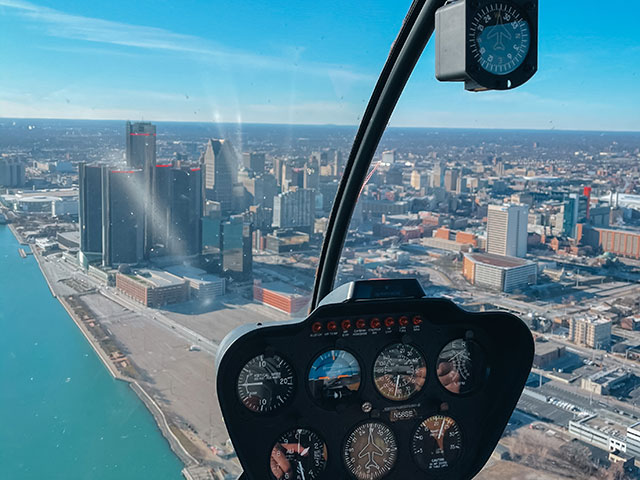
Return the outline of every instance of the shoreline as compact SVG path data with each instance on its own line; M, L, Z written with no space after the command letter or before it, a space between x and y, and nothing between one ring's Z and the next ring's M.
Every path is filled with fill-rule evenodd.
M33 245L29 245L42 276L45 281L52 296L57 299L71 319L80 331L105 368L113 379L127 383L152 416L159 431L168 443L171 450L178 458L184 467L181 473L186 479L193 478L189 472L189 468L201 466L200 462L189 453L185 447L171 430L165 413L139 382L118 372L116 368L98 342L83 324L63 297L57 296L42 264L42 256ZM20 244L24 244L21 237L12 225L7 224L14 237Z

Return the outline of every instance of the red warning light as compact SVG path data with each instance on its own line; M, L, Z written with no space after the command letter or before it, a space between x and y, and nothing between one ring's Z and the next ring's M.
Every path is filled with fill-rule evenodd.
M327 329L331 332L333 332L337 331L338 327L336 322L334 321L330 321L327 325Z
M409 323L409 319L407 318L409 317L403 316L399 318L399 325L403 327L406 327Z
M344 319L341 324L342 330L350 330L352 326L352 324L350 320L348 319Z
M389 328L394 326L395 324L395 319L392 317L387 317L384 322L386 327Z
M381 326L381 321L377 318L373 318L370 323L371 328L376 329L380 328Z
M358 319L356 322L356 326L358 329L362 329L366 327L366 321L363 319Z
M312 325L312 329L313 333L319 333L321 332L323 327L322 324L323 323L317 322Z

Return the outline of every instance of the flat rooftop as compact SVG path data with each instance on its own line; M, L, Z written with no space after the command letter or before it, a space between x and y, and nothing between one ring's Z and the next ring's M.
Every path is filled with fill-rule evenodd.
M281 294L289 296L295 296L304 297L309 295L309 292L304 291L292 285L283 282L277 281L272 282L262 282L262 284L255 284L255 285L267 290L269 290Z
M527 265L534 265L534 263L528 260L520 258L504 256L486 253L470 253L465 255L475 263L481 263L505 269L520 267Z
M152 269L137 269L131 274L127 275L137 281L153 288L175 286L181 285L185 283L184 279L164 271Z

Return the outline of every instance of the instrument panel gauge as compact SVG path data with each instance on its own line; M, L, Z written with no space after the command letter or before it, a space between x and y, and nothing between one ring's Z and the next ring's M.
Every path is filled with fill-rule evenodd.
M343 452L343 459L348 472L358 480L377 480L386 477L393 468L396 462L398 454L397 442L393 431L387 426L381 422L371 421L358 426L348 435Z
M456 394L463 394L470 393L478 389L485 380L488 374L488 368L485 355L478 344L472 341L468 341L463 339L458 339L452 341L444 347L439 355L437 363L437 377L442 386L450 392Z
M317 480L326 467L328 456L327 446L317 433L307 429L294 429L280 436L271 451L270 468L272 479L281 480Z
M411 345L398 343L387 347L378 355L375 361L373 371L374 382L379 393L389 400L396 401L406 401L420 391L425 384L427 371L425 359L418 349Z
M267 355L263 354L253 358L244 365L238 377L236 386L238 395L243 405L251 411L258 413L270 413L284 406L292 398L294 391L294 369L286 360L277 355Z
M420 424L414 434L411 445L412 453L417 464L421 469L430 472L445 470L455 465L462 455L463 450L462 434L458 424L450 417L438 415L427 419Z
M361 368L357 359L349 352L342 350L331 350L319 355L314 361L309 371L308 378L308 385L312 397L322 405L326 407L332 407L353 397L359 390L361 383Z
M524 63L530 49L532 38L530 26L523 14L516 6L505 2L495 2L483 7L477 11L471 22L470 37L472 55L480 66L486 71L495 75L507 75L513 72Z

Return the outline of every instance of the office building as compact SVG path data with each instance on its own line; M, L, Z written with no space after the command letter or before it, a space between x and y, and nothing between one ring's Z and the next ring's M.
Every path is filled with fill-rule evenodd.
M447 192L456 192L458 183L458 179L460 175L459 170L446 170L444 177L444 187Z
M243 155L243 164L245 168L250 170L257 174L263 173L265 169L266 157L265 153L251 152L244 152Z
M443 163L439 163L434 166L431 176L431 188L440 188L444 187L444 173L447 166Z
M298 312L306 312L311 300L311 298L308 292L304 292L291 285L280 282L274 282L264 283L260 280L255 280L253 288L254 300L258 302L276 309L287 314L292 315Z
M487 241L487 253L498 255L522 258L526 256L527 250L527 242L528 234L527 230L528 220L528 207L524 205L489 205L488 210Z
M221 226L221 244L222 268L224 272L240 279L245 279L250 277L252 272L252 232L251 224L245 222L243 216L239 215L235 215L230 217L229 221L223 222Z
M24 186L25 178L25 166L19 160L13 159L4 159L0 158L0 186L10 188L15 188Z
M80 236L80 249L83 254L89 255L102 256L102 175L103 167L99 165L88 165L82 162L79 166L79 214Z
M156 126L147 122L136 122L138 123L126 122L126 158L127 166L132 169L151 169L156 163Z
M412 188L419 191L426 189L429 185L428 184L428 175L425 173L417 170L413 170L411 174L411 179L410 183Z
M390 150L388 151L384 151L382 154L382 163L391 165L395 164L395 163L397 159L396 150Z
M569 335L568 339L578 345L599 349L608 349L611 344L612 321L593 316L587 315L579 317L572 317L569 321Z
M474 285L508 293L526 288L527 286L536 284L538 268L535 263L520 258L481 253L466 253L463 259L463 276Z
M233 209L233 187L237 184L238 172L238 157L232 145L226 140L210 139L207 144L203 159L205 172L205 183L206 199L219 202L223 213L231 213Z
M280 194L274 198L273 217L273 228L293 228L305 232L310 233L313 229L315 217L315 191L310 189L298 189Z
M121 264L136 264L142 261L144 256L144 209L145 205L144 172L140 170L112 170L106 167L102 174L102 244L103 248L102 257L104 266L113 266Z
M202 172L200 167L186 165L179 168L174 167L170 164L158 164L153 168L152 177L151 196L147 213L147 254L151 256L191 256L200 254L202 250L202 221L203 209L202 186Z
M125 274L120 272L116 274L116 288L134 300L148 307L156 308L171 304L181 303L189 300L189 285L187 280L163 271L151 269L141 269L130 273Z
M610 253L624 257L640 259L640 231L627 231L621 230L596 228L594 236L599 247L606 253Z

